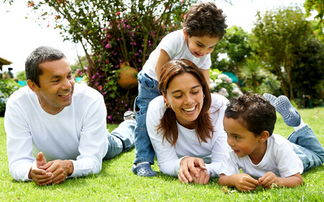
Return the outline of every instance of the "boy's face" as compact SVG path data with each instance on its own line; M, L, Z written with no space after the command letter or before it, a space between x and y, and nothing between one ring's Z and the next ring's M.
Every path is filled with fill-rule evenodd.
M189 36L185 30L184 32L185 40L186 40L188 48L193 55L198 58L202 57L212 52L214 49L216 45L220 40L218 37L202 36Z
M34 82L29 81L29 85L32 90L37 94L39 102L44 110L45 111L51 114L56 114L62 110L65 107L71 104L74 84L74 82L71 71L68 61L64 57L63 59L47 62L42 62L39 66L43 73L39 77L39 82L40 86L37 86Z
M268 139L263 137L265 136L257 136L252 132L247 129L241 122L235 119L224 117L224 128L227 134L227 141L229 145L238 157L243 157L247 155L249 155L251 159L255 157L263 156L266 150L266 139Z

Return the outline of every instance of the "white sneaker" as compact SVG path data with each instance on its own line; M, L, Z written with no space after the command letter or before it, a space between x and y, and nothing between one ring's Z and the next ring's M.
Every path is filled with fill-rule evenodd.
M127 111L125 112L123 117L125 121L128 120L135 120L135 113L132 111Z

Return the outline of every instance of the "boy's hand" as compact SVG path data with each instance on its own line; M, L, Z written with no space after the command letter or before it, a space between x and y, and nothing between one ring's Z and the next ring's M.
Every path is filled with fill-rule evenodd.
M234 181L235 186L238 190L243 191L250 191L255 189L258 185L258 180L257 180L253 178L250 175L243 173L239 174L237 174L232 176Z
M263 176L258 179L259 185L265 188L271 188L271 185L274 184L278 184L277 181L278 181L278 177L272 172L268 172L263 175Z

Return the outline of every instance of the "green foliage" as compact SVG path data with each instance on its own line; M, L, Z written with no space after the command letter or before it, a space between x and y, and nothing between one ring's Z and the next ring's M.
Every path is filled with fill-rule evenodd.
M296 50L300 49L309 38L312 37L312 31L309 23L305 18L300 8L290 7L289 8L273 10L274 11L268 11L262 16L259 14L253 33L254 36L253 41L257 54L266 65L267 68L276 75L281 82L283 93L291 98L296 97L292 90L295 88L292 75L296 72L295 69L299 55L295 54Z
M277 76L276 76L267 70L263 67L262 63L259 62L256 57L251 58L247 59L246 63L241 67L239 75L242 81L241 87L244 92L258 93L261 94L266 93L270 93L276 95L277 95L281 94L280 89L280 83L277 79Z
M310 107L314 106L319 105L323 102L324 97L323 93L323 89L324 83L323 84L324 76L324 44L315 39L311 39L304 42L304 46L300 47L295 53L298 57L296 61L296 65L294 68L294 73L292 74L294 89L294 93L299 99L298 106L306 107ZM306 102L312 102L311 105Z
M224 38L217 45L212 55L213 66L223 71L235 72L236 74L239 70L239 66L245 62L246 58L250 56L252 50L249 44L248 37L249 39L249 34L240 27L234 26L227 29ZM219 54L226 54L228 58L225 58L218 61Z
M26 80L26 76L25 71L21 71L16 74L16 79L21 80L19 81L23 81Z
M19 88L19 86L14 80L10 79L0 79L0 116L3 116L5 111L6 102L8 98L13 92Z
M88 76L89 85L95 88L104 95L108 113L107 119L109 123L121 121L123 112L132 108L133 101L137 93L137 89L123 89L117 85L118 76L118 70L122 62L129 62L130 66L140 70L148 56L165 34L176 29L180 28L182 17L185 12L193 1L161 0L144 1L142 0L126 1L114 0L103 1L97 0L80 0L76 1L62 0L47 0L43 1L29 1L29 6L36 10L41 18L47 19L48 17L52 17L56 19L56 28L60 29L62 34L66 40L70 40L81 43L83 45L89 65L86 69Z
M317 13L314 18L315 18L314 30L316 35L320 41L324 42L324 35L323 31L324 25L323 21L324 11L324 1L322 0L305 0L304 7L306 11L306 15L307 17L311 16L312 11L316 11Z
M236 83L233 83L231 78L225 74L221 74L223 73L219 70L217 69L213 69L210 71L211 87L211 92L216 92L222 95L223 95L229 99L235 97L242 95L242 93Z
M0 118L0 187L0 201L270 201L323 201L324 171L323 165L306 172L303 176L305 183L301 186L294 188L285 188L265 189L259 188L255 191L249 192L239 192L232 188L223 187L217 184L217 178L212 179L209 185L181 184L176 177L172 177L159 173L157 177L149 178L136 176L132 173L131 168L134 157L135 149L121 155L114 159L103 162L103 170L97 175L93 175L81 178L69 179L62 184L49 186L38 186L31 182L17 182L13 180L9 174L8 168L6 148L6 137L3 125L3 118ZM310 125L317 136L322 145L324 145L324 137L323 133L324 129L324 108L308 109L298 110L302 116L304 121ZM287 127L278 113L278 119L275 129L275 133L280 134L286 137L294 130L290 127ZM153 165L154 170L158 171L158 165Z
M84 71L85 74L86 72L86 67L90 66L89 65L88 61L87 60L86 56L81 56L83 57L78 57L78 61L73 64L70 66L72 70L73 73L75 73L79 71L79 72L77 76L82 76L82 73L80 71Z

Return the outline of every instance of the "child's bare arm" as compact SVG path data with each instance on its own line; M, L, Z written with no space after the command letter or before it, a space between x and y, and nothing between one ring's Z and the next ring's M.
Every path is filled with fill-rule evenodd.
M208 85L210 85L210 78L209 73L209 69L201 69L200 71L202 72L205 78Z
M239 173L241 174L236 174L228 176L221 174L219 177L219 181L217 182L221 185L230 186L235 186L238 190L243 191L250 191L255 189L258 185L258 180L257 180L253 178L249 175L244 173Z
M294 175L284 178L276 176L275 174L271 172L267 172L264 176L260 177L258 181L259 181L259 185L263 186L265 188L271 188L271 184L275 184L282 187L295 187L301 185L303 182L302 176L298 173Z
M156 65L155 70L157 79L160 80L160 71L162 66L170 60L170 58L167 52L162 49L161 48L160 52Z

